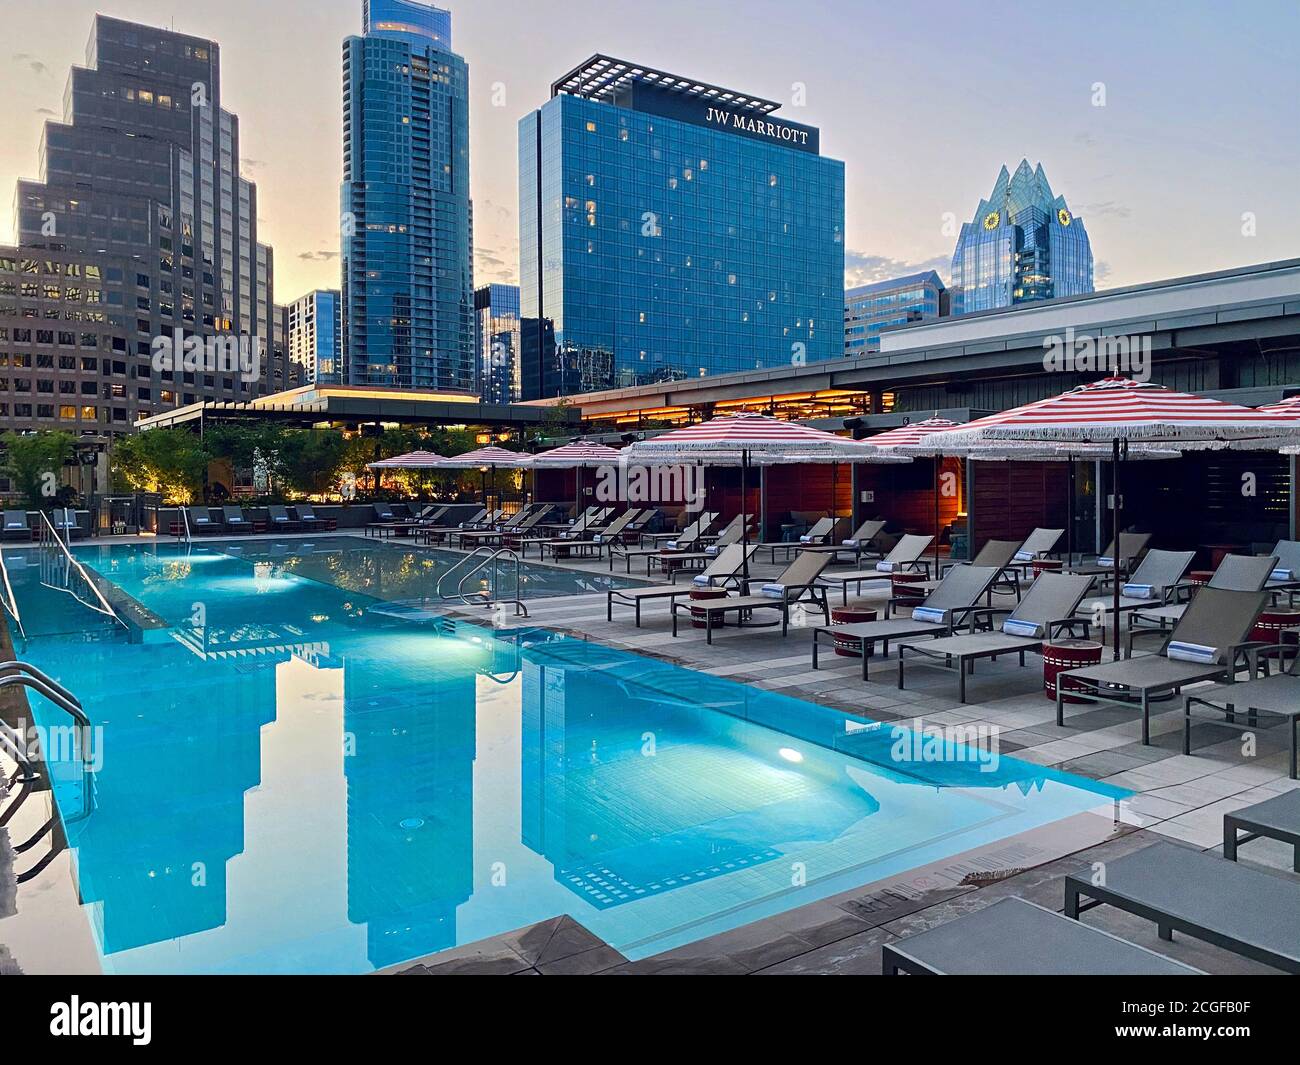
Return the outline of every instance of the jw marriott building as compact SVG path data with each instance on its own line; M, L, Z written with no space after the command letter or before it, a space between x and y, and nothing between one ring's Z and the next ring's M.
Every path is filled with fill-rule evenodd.
M843 355L844 163L821 155L818 129L777 115L779 103L598 54L552 83L550 100L519 122L521 392L529 399L795 364Z

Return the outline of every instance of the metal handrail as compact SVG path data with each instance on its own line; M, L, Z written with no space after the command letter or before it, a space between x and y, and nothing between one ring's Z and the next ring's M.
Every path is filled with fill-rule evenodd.
M63 686L36 667L22 661L9 661L0 664L0 689L16 685L28 688L38 693L73 718L82 731L80 749L82 765L82 812L75 817L65 816L64 823L71 823L88 817L93 810L93 799L91 777L94 759L91 747L92 724L78 699ZM31 770L30 764L26 756L26 741L5 723L0 723L0 735L13 750L15 756Z
M15 594L12 587L7 567L4 561L3 548L0 546L0 575L3 579L4 596L3 605L6 612L10 614L16 624L23 639L27 637L20 615Z
M188 507L177 505L181 516L181 525L186 543L192 542L192 535L188 520Z
M39 512L42 521L40 543L44 547L52 537L66 559L68 564L78 572L88 585L98 601L98 606L87 602L69 588L55 588L69 594L88 608L109 617L125 628L129 628L116 612L80 562L73 556L44 511Z
M516 616L529 617L528 611L518 594L520 585L519 578L520 557L513 549L501 547L495 548L484 546L477 549L460 560L439 577L435 592L439 599L458 598L468 606L475 600L484 606L493 602L493 596L486 593L470 593L465 590L466 583L491 564L494 568L494 578L497 566L502 558L513 565L515 577L515 595L509 601L514 605ZM453 594L448 595L443 592L443 583L462 567L481 556L484 552L489 552L478 564L462 575ZM495 578L492 583L493 590L498 586Z

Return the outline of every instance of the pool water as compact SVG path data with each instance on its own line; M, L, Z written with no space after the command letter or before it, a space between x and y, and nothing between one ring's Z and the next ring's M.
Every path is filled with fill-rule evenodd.
M892 727L538 628L502 631L435 618L418 623L389 614L379 593L405 599L426 580L418 572L364 576L351 556L294 547L272 559L252 543L233 553L210 546L102 546L79 551L82 560L157 615L156 627L128 642L81 605L41 584L35 551L5 553L30 639L19 653L78 694L100 734L89 783L69 761L50 766L76 865L80 896L109 973L365 972L566 913L631 958L640 958L1091 809L1106 810L1126 792L1005 757L992 766L963 760L951 744L943 761L899 761ZM39 725L64 724L58 711L34 695L30 700Z

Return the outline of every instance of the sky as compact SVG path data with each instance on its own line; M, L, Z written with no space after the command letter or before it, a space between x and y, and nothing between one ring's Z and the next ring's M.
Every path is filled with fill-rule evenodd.
M700 0L480 0L452 3L454 48L469 62L471 91L471 177L475 208L475 284L517 281L517 121L548 98L550 82L597 51L785 102L778 115L820 127L822 152L846 163L846 285L854 285L933 267L946 278L957 229L990 192L1000 166L1042 162L1053 188L1089 228L1099 289L1300 256L1300 0L1096 0L1080 3L975 3L956 0L750 0L729 4ZM341 108L340 41L361 28L361 0L6 0L0 60L0 240L12 241L12 194L18 177L38 178L41 124L60 117L69 67L82 62L95 11L212 38L222 46L223 105L240 117L244 175L259 186L259 238L275 247L275 299L282 304L315 287L338 287Z

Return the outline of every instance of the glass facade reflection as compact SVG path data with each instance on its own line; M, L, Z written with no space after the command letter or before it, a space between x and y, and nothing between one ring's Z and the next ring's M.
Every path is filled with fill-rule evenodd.
M872 283L846 291L844 319L845 329L844 352L846 356L879 351L879 335L883 329L936 318L949 312L948 292L935 270Z
M1012 176L1004 165L989 197L981 201L971 221L963 224L953 258L952 280L959 293L954 295L954 313L988 310L1039 300L1094 292L1093 259L1089 240L1082 220L1072 215L1063 196L1054 195L1041 164L1034 169L1023 159Z
M842 354L844 184L843 163L818 154L818 130L771 115L778 105L595 56L554 86L551 100L519 122L521 311L537 335L524 338L523 396L527 399L834 358ZM616 81L605 75L613 68L631 71Z
M407 0L370 0L364 6L364 35L348 37L343 44L343 96L342 275L346 383L473 391L475 387L471 217L468 126L468 66L451 48L449 12Z
M493 283L475 291L475 348L479 366L481 400L486 403L506 404L518 401L521 397L520 304L520 287Z
M287 328L286 345L290 363L299 366L304 379L301 383L314 384L342 383L341 376L342 364L340 356L341 336L341 293L337 290L313 290L287 306Z

